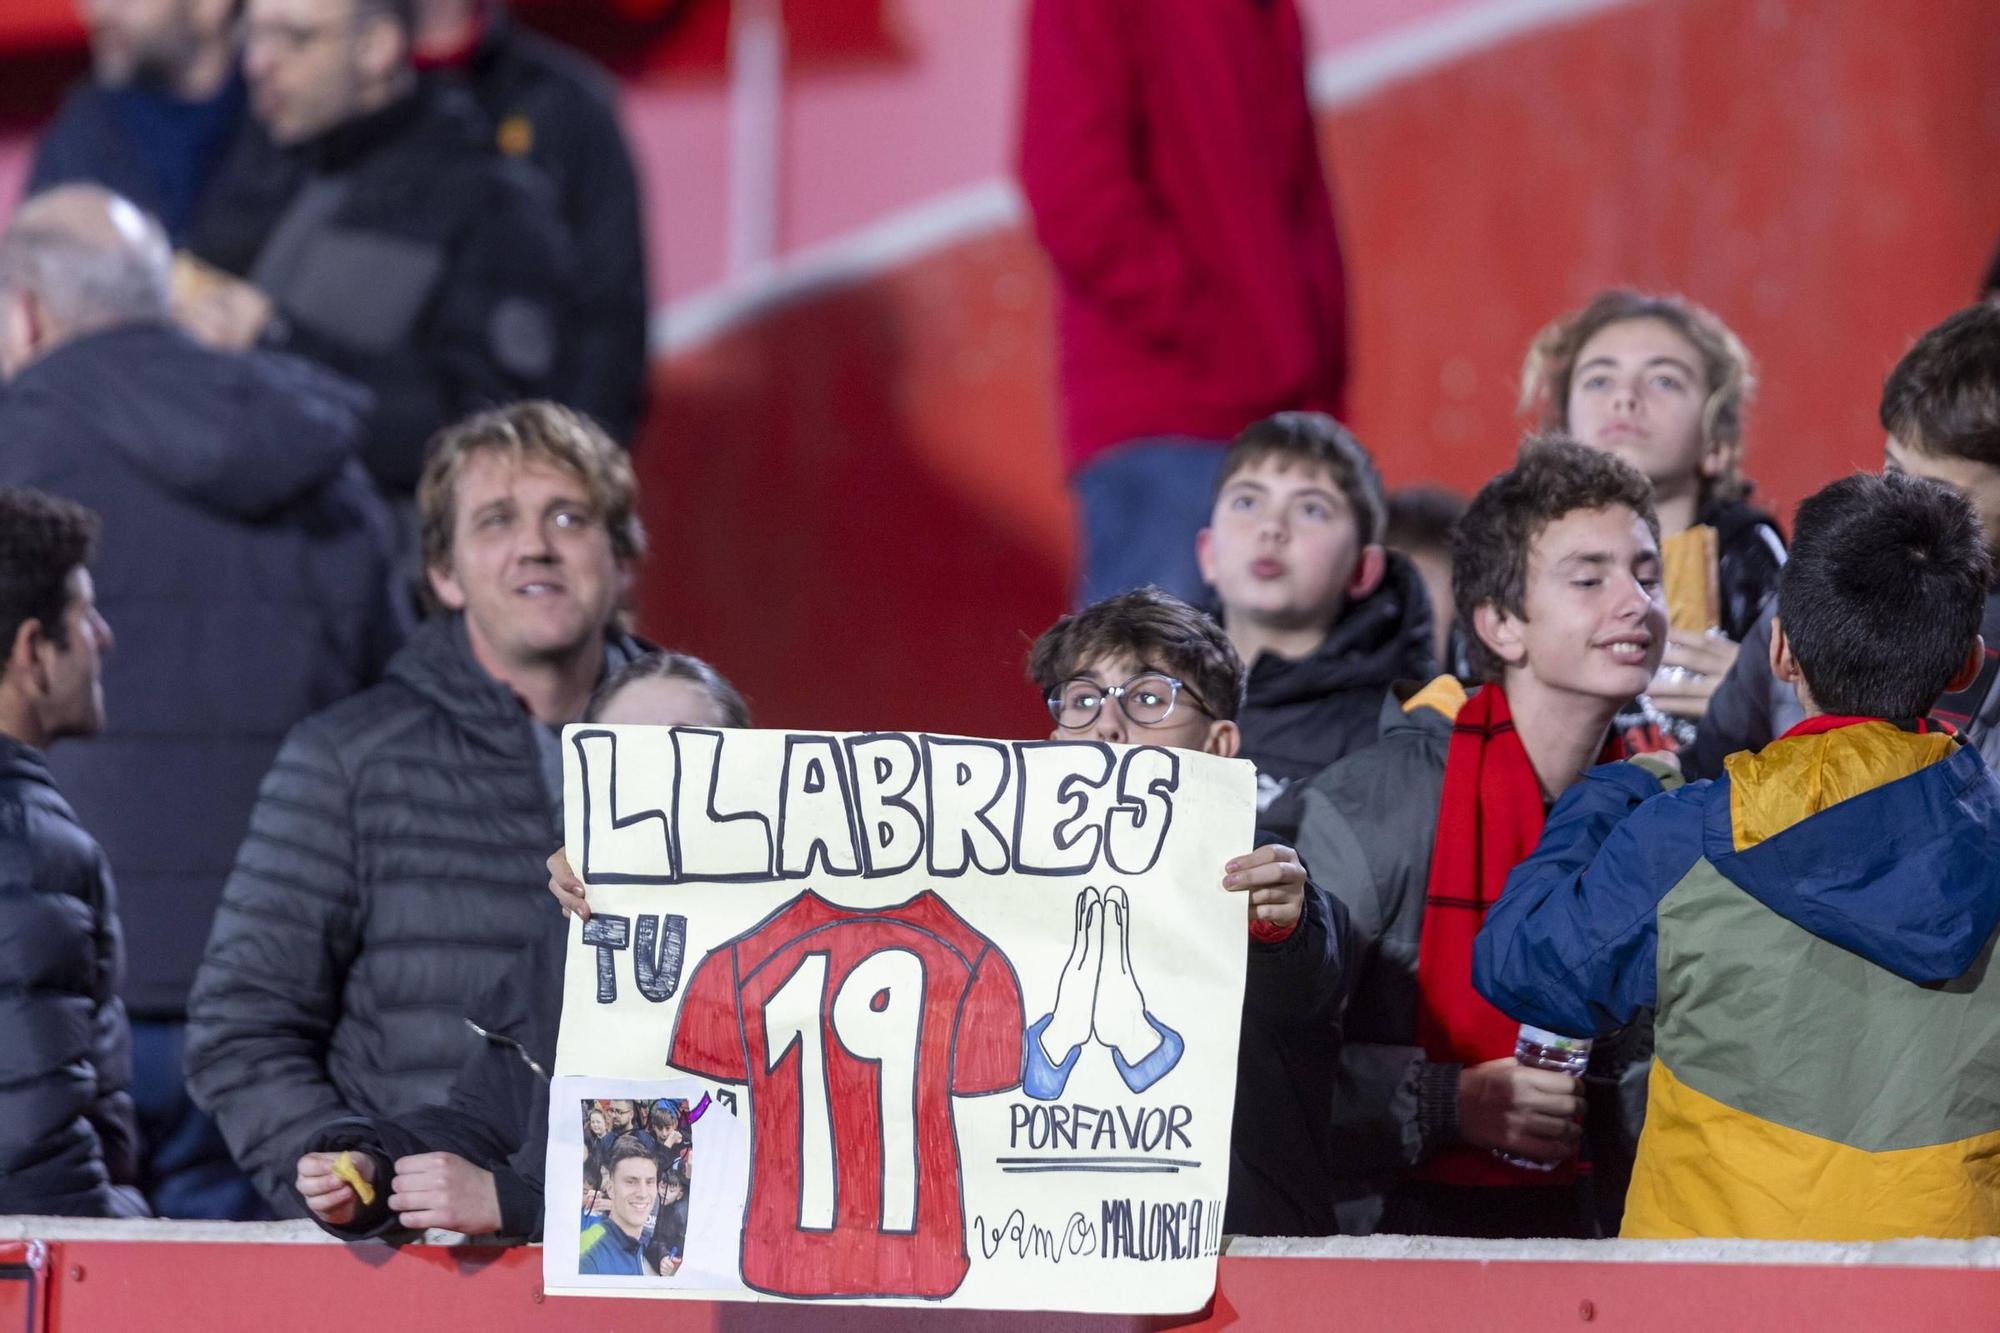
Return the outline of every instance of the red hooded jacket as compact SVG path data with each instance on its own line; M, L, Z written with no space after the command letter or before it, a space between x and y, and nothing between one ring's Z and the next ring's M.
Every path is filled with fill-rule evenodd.
M1167 433L1226 440L1258 417L1289 408L1338 411L1346 368L1345 293L1338 237L1306 94L1303 38L1293 0L1036 0L1031 10L1020 172L1038 235L1053 261L1060 284L1060 351L1067 461L1072 471L1109 446Z

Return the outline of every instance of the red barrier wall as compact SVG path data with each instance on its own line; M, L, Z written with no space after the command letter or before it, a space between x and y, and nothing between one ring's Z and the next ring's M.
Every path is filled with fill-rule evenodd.
M361 1246L66 1240L40 1244L0 1243L0 1328L31 1333L144 1330L148 1333L355 1333L358 1329L622 1332L626 1330L812 1330L816 1333L885 1333L934 1328L981 1333L1019 1328L1104 1331L1338 1328L1344 1332L1537 1333L1569 1328L1684 1333L1688 1330L1924 1330L1991 1328L2000 1305L2000 1270L1986 1268L1805 1264L1264 1257L1223 1257L1215 1299L1207 1310L1188 1317L1137 1318L866 1307L674 1303L543 1295L539 1249L487 1250Z

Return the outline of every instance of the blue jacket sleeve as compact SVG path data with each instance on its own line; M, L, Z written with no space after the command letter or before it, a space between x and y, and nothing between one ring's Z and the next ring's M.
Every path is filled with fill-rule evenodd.
M1561 1033L1581 1037L1620 1028L1655 1001L1656 908L1659 902L1701 856L1701 796L1706 784L1662 795L1659 781L1637 764L1619 763L1596 767L1556 802L1536 852L1511 872L1500 900L1491 910L1475 944L1474 983L1481 994L1514 1019Z

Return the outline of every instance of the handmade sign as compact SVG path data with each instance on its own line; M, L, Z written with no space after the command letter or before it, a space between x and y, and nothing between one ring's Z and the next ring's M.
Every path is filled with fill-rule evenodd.
M1161 748L879 733L844 735L573 725L564 732L566 847L593 905L589 923L573 924L548 1146L545 1285L551 1291L1165 1313L1198 1309L1212 1294L1227 1179L1246 947L1246 899L1221 890L1224 863L1252 846L1255 784L1249 764Z

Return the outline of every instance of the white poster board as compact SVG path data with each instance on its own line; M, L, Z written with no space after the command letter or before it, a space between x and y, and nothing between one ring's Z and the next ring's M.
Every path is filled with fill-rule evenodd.
M1246 898L1220 889L1224 863L1252 846L1255 786L1250 764L1156 747L984 740L898 733L826 734L574 725L564 732L566 845L594 909L588 925L573 922L548 1145L545 1286L551 1292L939 1304L974 1307L1173 1314L1200 1308L1213 1292L1226 1187L1246 949Z

